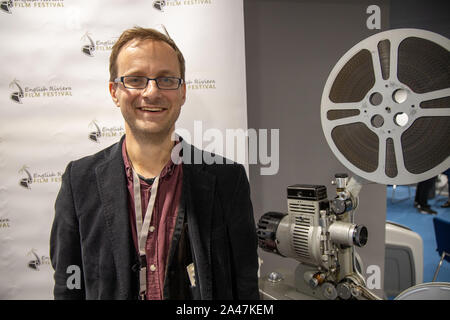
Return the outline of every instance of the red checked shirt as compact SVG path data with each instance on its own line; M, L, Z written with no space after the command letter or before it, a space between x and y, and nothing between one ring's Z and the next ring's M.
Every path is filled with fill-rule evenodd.
M147 285L146 300L162 300L163 294L165 272L169 250L175 225L182 188L182 165L176 165L170 160L161 172L155 205L146 243L147 279ZM126 151L126 143L124 138L122 149L122 153L127 179L129 217L131 225L134 244L138 253L136 223L134 201L133 178L132 169ZM151 185L140 179L141 200L144 220L145 214L150 198Z

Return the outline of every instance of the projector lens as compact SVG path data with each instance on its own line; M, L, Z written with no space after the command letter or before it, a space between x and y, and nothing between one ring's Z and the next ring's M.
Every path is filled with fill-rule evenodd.
M354 233L353 240L354 245L359 246L357 247L362 247L366 245L368 238L368 231L366 227L364 226L356 226Z

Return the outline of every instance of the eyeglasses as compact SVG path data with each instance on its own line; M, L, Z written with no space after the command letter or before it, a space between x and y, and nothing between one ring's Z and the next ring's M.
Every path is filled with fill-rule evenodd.
M145 89L147 86L149 81L154 80L158 88L162 90L174 90L178 89L183 82L183 79L175 77L166 77L150 78L143 76L124 76L114 79L114 83L123 83L124 87L130 89Z

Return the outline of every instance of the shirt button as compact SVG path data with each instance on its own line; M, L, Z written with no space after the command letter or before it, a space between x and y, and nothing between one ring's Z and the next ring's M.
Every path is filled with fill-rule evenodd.
M150 226L149 230L150 232L154 232L155 228L154 226Z
M156 269L155 265L151 265L150 267L150 271L155 271Z

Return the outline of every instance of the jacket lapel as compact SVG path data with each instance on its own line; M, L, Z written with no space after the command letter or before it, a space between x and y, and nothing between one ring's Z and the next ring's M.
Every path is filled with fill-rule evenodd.
M113 253L114 261L116 267L120 291L123 298L133 298L133 293L129 291L132 286L131 272L132 266L135 262L135 251L133 248L131 230L128 213L127 200L126 178L122 155L121 153L123 137L120 142L113 146L109 157L95 169L102 210L104 215Z
M211 255L211 233L212 217L214 196L215 176L214 176L203 170L203 164L197 165L193 163L195 154L202 151L186 143L186 147L191 148L191 162L183 162L183 191L188 228L191 247L196 269L196 277L200 292L201 300L212 300L212 278Z

